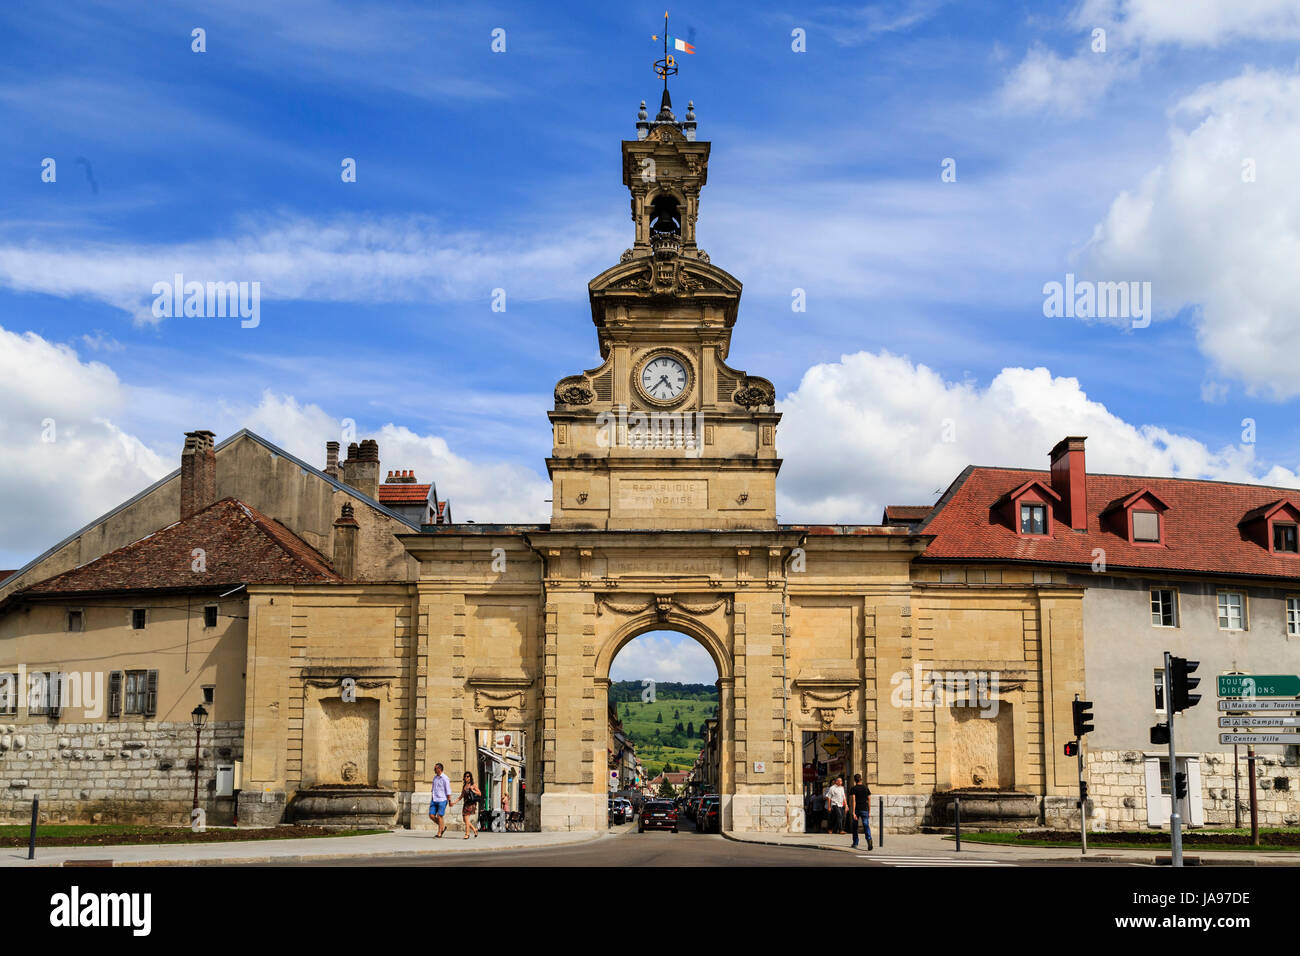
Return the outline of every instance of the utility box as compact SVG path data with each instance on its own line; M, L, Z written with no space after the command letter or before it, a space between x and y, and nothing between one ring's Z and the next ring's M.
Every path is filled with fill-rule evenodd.
M216 784L215 795L219 797L226 797L233 796L234 790L235 769L233 764L218 764L216 771Z

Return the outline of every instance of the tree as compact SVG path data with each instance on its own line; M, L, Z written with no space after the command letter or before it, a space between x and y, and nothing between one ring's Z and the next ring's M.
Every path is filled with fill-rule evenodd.
M695 738L696 734L693 722L688 722L686 732L688 738Z
M661 711L657 713L655 723L663 723L663 716Z
M667 779L665 769L665 775L660 783L657 796L665 798L671 798L675 796L675 790L673 786Z

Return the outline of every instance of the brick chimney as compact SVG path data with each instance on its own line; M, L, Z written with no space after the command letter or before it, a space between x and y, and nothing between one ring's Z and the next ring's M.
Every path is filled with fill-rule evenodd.
M336 573L346 579L353 579L356 569L356 555L359 526L354 516L354 510L351 503L343 503L340 516L334 523L333 564Z
M214 503L216 499L214 433L207 430L199 430L186 433L181 462L180 519L184 520Z
M348 482L360 492L372 498L377 498L380 475L380 461L377 440L368 439L361 442L356 457L356 464L353 480Z
M1050 454L1051 488L1061 496L1058 519L1077 531L1087 531L1087 482L1084 447L1085 437L1073 436L1064 438L1055 445Z
M326 458L325 473L336 480L339 478L339 466L338 459L340 444L338 441L328 441L326 444Z

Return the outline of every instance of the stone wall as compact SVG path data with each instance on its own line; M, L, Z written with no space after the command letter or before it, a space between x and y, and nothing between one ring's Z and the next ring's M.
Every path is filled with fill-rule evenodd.
M1132 830L1148 828L1145 753L1137 751L1094 751L1089 753L1088 768L1090 807L1089 826L1098 829ZM1264 754L1256 757L1257 800L1259 825L1269 827L1293 826L1300 822L1300 763L1275 754ZM1234 755L1230 752L1198 753L1201 791L1205 826L1234 826ZM1249 822L1249 789L1248 766L1243 747L1239 765L1241 817L1243 826ZM1078 823L1076 810L1072 825Z
M0 724L0 823L29 823L32 799L39 796L42 823L84 823L189 824L193 799L195 732L189 723L123 719L106 722L71 724ZM214 797L216 766L242 759L243 721L211 722L203 729L199 776L200 806L206 810L208 824L218 825L232 822L233 799Z

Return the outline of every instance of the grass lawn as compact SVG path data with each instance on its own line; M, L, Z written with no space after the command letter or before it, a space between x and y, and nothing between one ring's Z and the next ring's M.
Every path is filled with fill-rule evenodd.
M290 825L253 829L217 828L209 827L203 832L194 832L189 827L145 825L109 824L100 825L49 824L37 826L37 847L50 847L179 844L265 840L273 839L353 836L388 832L380 829L348 829L342 830ZM29 825L0 825L0 847L24 847L28 845L30 830Z
M1226 851L1300 851L1300 828L1260 828L1260 846L1256 847L1250 843L1249 829L1216 828L1183 830L1183 845L1185 850ZM1080 844L1079 833L1034 830L1017 832L991 832L963 834L963 842L1023 846L1078 848ZM1169 833L1158 831L1138 831L1108 832L1088 832L1088 848L1170 850Z

